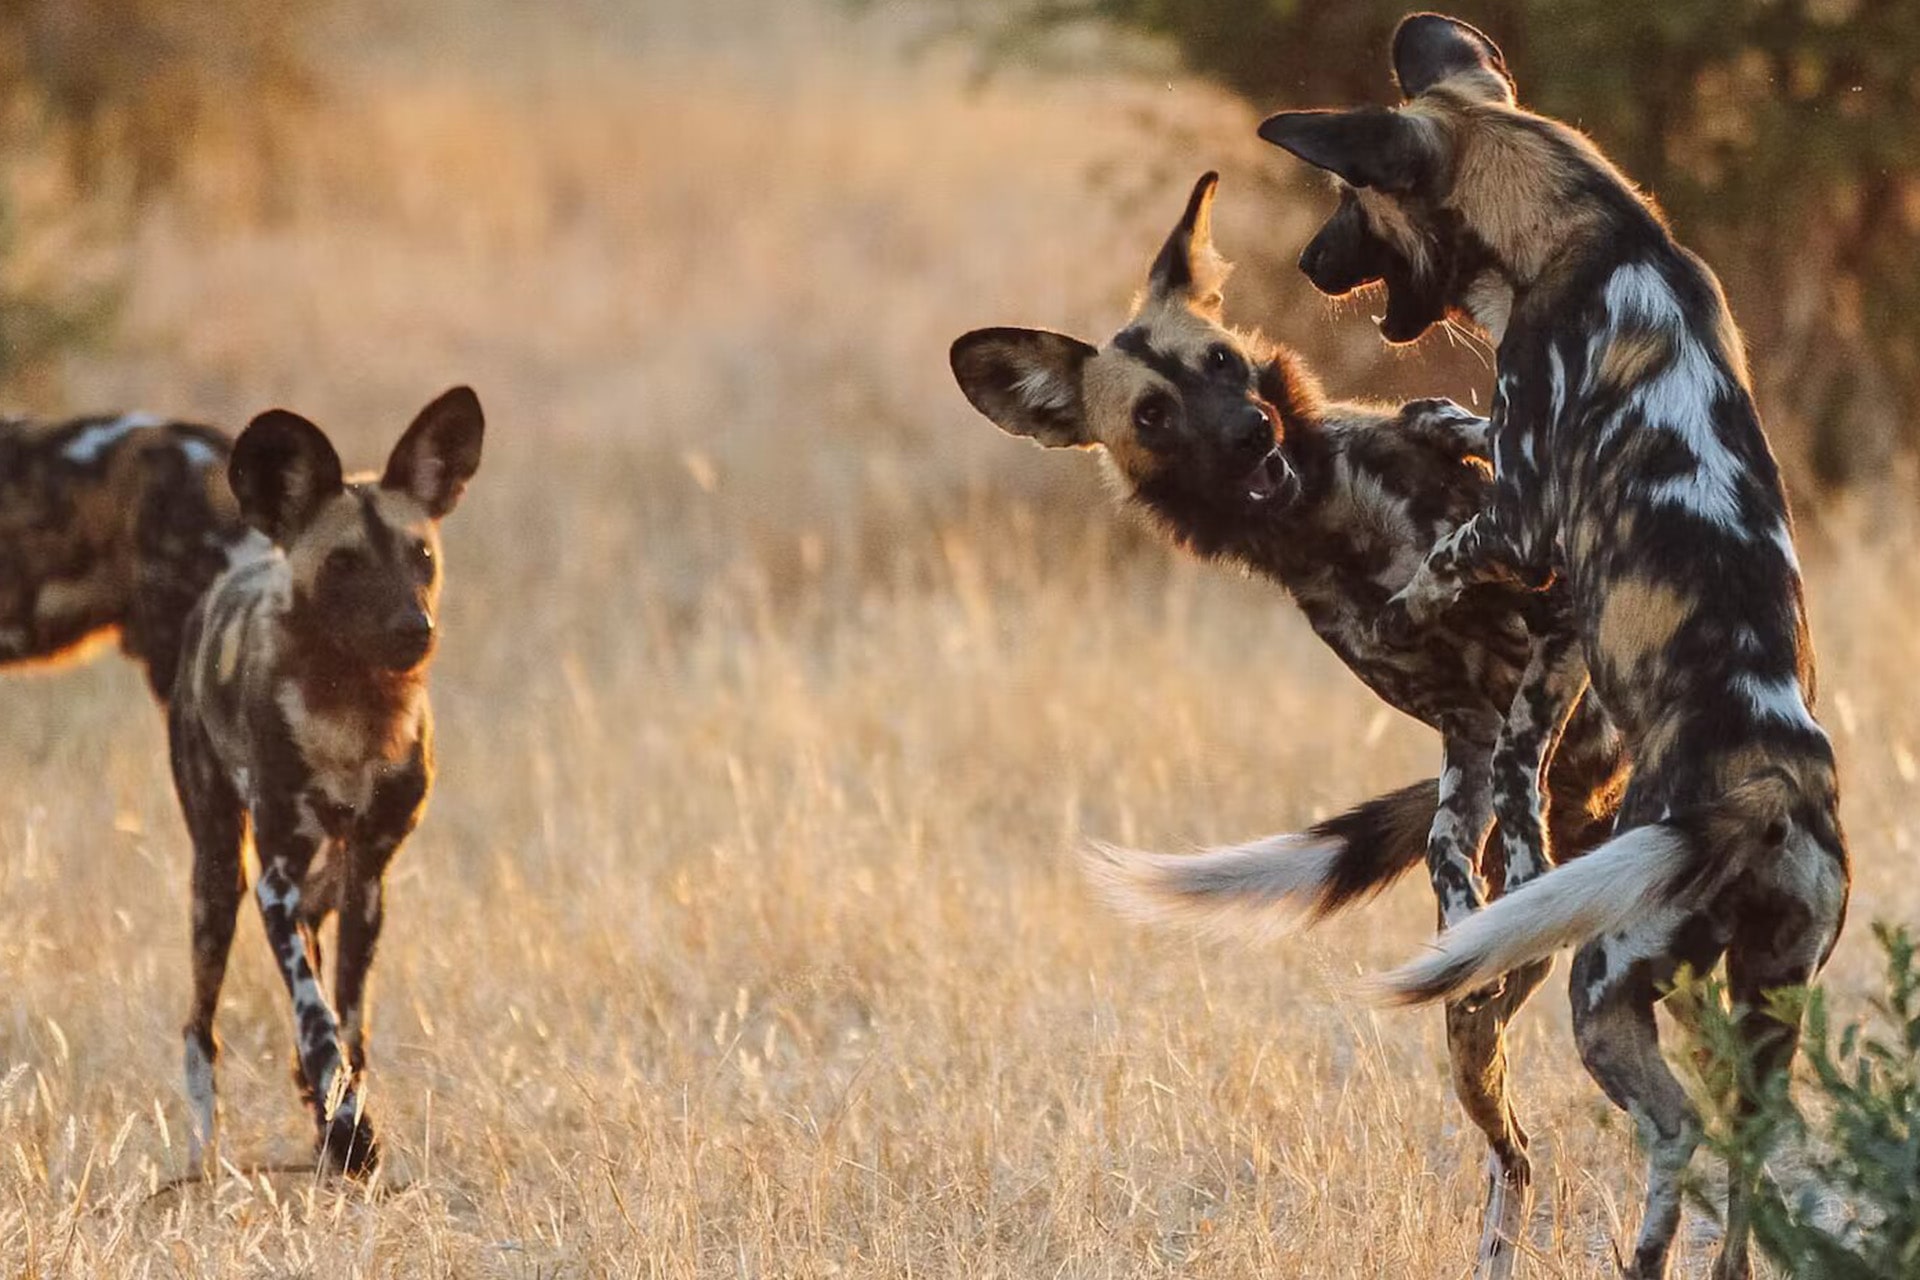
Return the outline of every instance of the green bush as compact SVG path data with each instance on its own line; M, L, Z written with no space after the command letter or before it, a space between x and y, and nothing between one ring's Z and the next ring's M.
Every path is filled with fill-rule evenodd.
M1920 1275L1920 976L1914 939L1908 930L1879 925L1874 931L1886 955L1885 987L1864 1019L1835 1029L1823 990L1780 992L1768 1014L1784 1020L1804 1019L1801 1099L1794 1100L1785 1073L1757 1081L1735 1026L1742 1011L1727 1008L1716 983L1683 994L1695 1013L1699 1077L1709 1148L1726 1161L1732 1176L1751 1176L1761 1186L1753 1223L1756 1242L1787 1274L1807 1280L1909 1280ZM1735 1104L1742 1090L1759 1101L1751 1110ZM1695 1189L1702 1204L1715 1205L1704 1186Z

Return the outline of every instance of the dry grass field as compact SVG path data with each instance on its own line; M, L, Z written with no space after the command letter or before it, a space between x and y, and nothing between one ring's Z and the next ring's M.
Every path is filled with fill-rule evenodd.
M167 777L160 721L120 661L0 682L0 1277L284 1277L1447 1277L1467 1274L1479 1219L1481 1143L1449 1100L1439 1016L1367 1008L1351 981L1417 947L1432 914L1419 882L1307 936L1237 949L1138 932L1092 902L1071 852L1089 835L1170 848L1291 827L1430 770L1432 735L1381 710L1268 588L1180 560L1114 514L1089 459L1043 457L972 417L945 370L946 342L983 322L1111 328L1198 168L1223 167L1222 247L1292 254L1316 205L1288 206L1238 109L1193 84L1015 75L972 86L957 59L900 57L902 28L747 0L648 15L609 0L346 8L322 33L329 106L288 140L289 216L242 217L249 172L211 140L182 193L144 217L126 252L130 295L118 333L49 381L46 407L142 406L235 424L273 402L301 407L368 466L417 405L452 381L472 381L491 415L486 464L446 534L450 589L434 685L443 769L428 819L399 860L375 987L372 1104L393 1158L371 1188L275 1170L311 1150L290 1081L286 1003L249 909L222 1011L227 1176L186 1186L177 1028L186 1011L187 846ZM1842 753L1857 886L1851 928L1828 973L1842 1011L1858 1008L1877 966L1864 921L1920 918L1920 716L1911 603L1920 589L1912 522L1834 511L1806 535L1827 716ZM1516 1059L1543 1175L1528 1275L1601 1278L1640 1194L1629 1129L1578 1068L1557 982L1523 1020ZM1365 316L1330 313L1300 294L1229 308L1316 353L1337 388L1377 361ZM1394 360L1384 390L1434 385L1419 354ZM1699 1275L1712 1233L1696 1221L1680 1262Z

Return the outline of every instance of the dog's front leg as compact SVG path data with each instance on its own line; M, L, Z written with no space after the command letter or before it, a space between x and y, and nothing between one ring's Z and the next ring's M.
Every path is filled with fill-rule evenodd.
M320 842L319 826L303 803L288 811L255 812L254 821L262 871L254 888L263 926L291 1000L298 1055L318 1125L322 1159L350 1173L370 1169L377 1155L349 1082L341 1073L342 1062L336 1018L321 987L303 925L302 885Z
M1590 677L1578 634L1563 610L1551 630L1536 630L1529 661L1506 720L1493 759L1493 804L1500 831L1503 868L1502 892L1507 892L1546 872L1552 866L1544 778L1572 712L1587 689Z
M415 828L425 804L430 775L429 760L424 743L407 766L380 782L370 812L356 832L350 849L339 919L339 954L336 971L335 992L339 1007L342 1042L356 1080L365 1067L365 1006L368 977L384 921L384 873L396 851Z
M1446 611L1468 587L1485 583L1503 583L1527 590L1540 590L1551 578L1551 569L1536 567L1492 510L1481 511L1437 542L1407 584L1385 603L1375 627L1382 641L1397 646L1405 645Z
M1491 460L1490 421L1447 398L1430 398L1406 402L1402 407L1395 429L1430 443L1456 458L1474 457Z

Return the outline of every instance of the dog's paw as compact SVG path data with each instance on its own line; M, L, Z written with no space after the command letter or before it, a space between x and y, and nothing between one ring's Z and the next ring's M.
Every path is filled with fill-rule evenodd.
M325 1167L352 1177L364 1177L373 1173L380 1164L380 1149L371 1123L364 1114L350 1115L344 1110L337 1113L322 1127L317 1142L319 1160Z

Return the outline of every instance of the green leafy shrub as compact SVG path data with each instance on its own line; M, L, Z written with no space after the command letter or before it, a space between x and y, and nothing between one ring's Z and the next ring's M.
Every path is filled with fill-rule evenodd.
M1909 1280L1920 1275L1920 972L1910 931L1877 924L1875 934L1886 955L1885 989L1871 1004L1867 1017L1835 1028L1825 992L1796 990L1776 994L1770 1016L1804 1021L1800 1098L1790 1095L1785 1073L1757 1081L1737 1030L1739 1011L1727 1008L1717 983L1681 993L1696 1015L1698 1090L1704 1101L1708 1147L1726 1161L1732 1176L1751 1176L1760 1187L1752 1225L1757 1243L1787 1274L1807 1280ZM1750 1111L1734 1103L1742 1089L1759 1101ZM1698 1198L1710 1207L1717 1202L1700 1186Z

